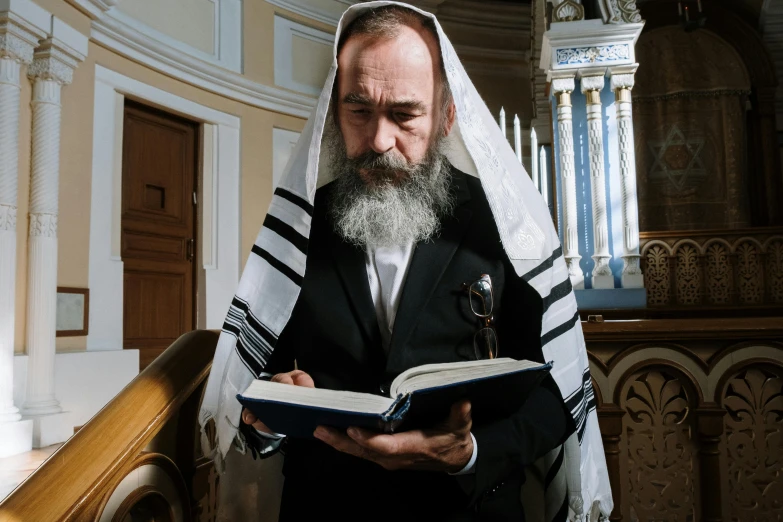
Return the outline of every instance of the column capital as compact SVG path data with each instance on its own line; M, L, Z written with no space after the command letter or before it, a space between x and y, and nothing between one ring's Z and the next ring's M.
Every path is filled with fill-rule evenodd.
M60 20L53 17L50 31L48 36L35 51L32 63L28 69L28 76L33 80L50 80L65 85L71 83L74 71L85 58L87 53L88 43L88 38L72 28Z
M7 8L8 10L0 11L0 58L11 59L20 63L30 63L33 58L33 52L39 41L47 36L45 28L49 25L50 14L31 2L0 2L0 9Z
M569 93L573 92L575 89L575 83L574 76L568 76L570 77L554 78L552 80L552 89L555 94L559 94L564 92Z
M604 89L605 83L605 77L602 75L594 75L592 76L583 76L580 80L581 91L585 94L590 91L600 91Z
M8 205L0 203L0 231L16 231L17 211L17 207L12 205Z
M638 67L638 63L631 66L624 66L612 68L609 70L610 82L610 87L613 92L619 89L632 89L635 82L635 73Z

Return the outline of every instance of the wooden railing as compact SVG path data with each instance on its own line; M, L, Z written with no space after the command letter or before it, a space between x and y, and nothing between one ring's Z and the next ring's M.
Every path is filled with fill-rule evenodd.
M0 504L0 522L19 522L98 521L109 504L114 512L108 520L124 520L135 504L147 497L149 507L158 504L176 520L190 520L191 504L188 485L182 476L193 471L196 417L202 390L211 366L218 335L211 331L194 331L182 336L154 361L4 500ZM173 507L168 499L162 499L153 488L135 487L123 498L111 498L113 494L128 476L145 467L148 474L160 470L178 493L179 501ZM175 442L173 451L163 450L165 443L150 444L166 424L174 424Z
M783 227L740 230L715 231L649 232L641 234L642 265L648 298L647 303L649 308L716 308L783 307Z

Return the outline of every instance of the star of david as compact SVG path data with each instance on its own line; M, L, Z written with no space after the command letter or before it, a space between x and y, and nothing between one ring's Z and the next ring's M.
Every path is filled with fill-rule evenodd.
M663 179L668 181L678 193L683 191L694 178L705 177L705 168L701 156L705 143L704 139L698 138L686 138L679 128L675 123L663 141L649 141L648 145L653 153L654 159L649 175L653 179Z

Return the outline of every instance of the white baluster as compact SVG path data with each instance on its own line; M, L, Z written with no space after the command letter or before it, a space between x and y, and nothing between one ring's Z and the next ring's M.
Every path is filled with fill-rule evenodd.
M615 93L617 109L617 119L622 195L623 247L623 255L624 265L621 277L621 284L623 288L643 288L645 284L640 266L638 212L636 178L636 167L634 149L634 138L632 116L631 91L634 84L634 74L611 74L611 88Z
M579 252L578 235L578 221L576 191L572 113L571 94L575 87L574 77L553 79L552 87L557 99L557 110L558 134L560 158L559 159L562 184L563 212L563 238L564 254L568 267L569 274L573 289L584 289L584 276L579 264L581 257Z
M606 183L604 161L602 108L600 96L605 83L603 74L599 76L586 76L581 78L581 89L587 100L587 113L590 178L592 201L593 259L595 264L592 273L592 286L596 289L605 289L614 288L614 279L609 262L611 258L609 250L609 239L606 194Z

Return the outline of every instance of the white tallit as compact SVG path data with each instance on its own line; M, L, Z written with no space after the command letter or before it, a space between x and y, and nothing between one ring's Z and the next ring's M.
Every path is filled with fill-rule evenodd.
M559 241L547 207L465 72L453 47L434 16L409 5L383 0L352 5L341 18L335 38L335 55L320 98L299 139L273 197L267 216L253 247L220 336L199 417L203 434L210 419L217 425L214 448L202 435L205 454L213 457L221 471L225 457L237 435L242 405L234 397L262 372L296 303L304 273L315 189L329 181L328 159L321 152L321 140L337 70L336 49L342 30L361 13L377 7L394 4L407 7L435 20L444 65L456 108L455 128L447 139L447 157L455 167L480 178L495 219L506 252L518 274L536 290L543 298L542 346L545 359L555 361L552 373L574 418L578 430L565 445L545 456L534 466L546 491L544 505L539 507L546 520L564 519L566 500L574 521L608 517L613 505L597 418L586 350L574 296Z

